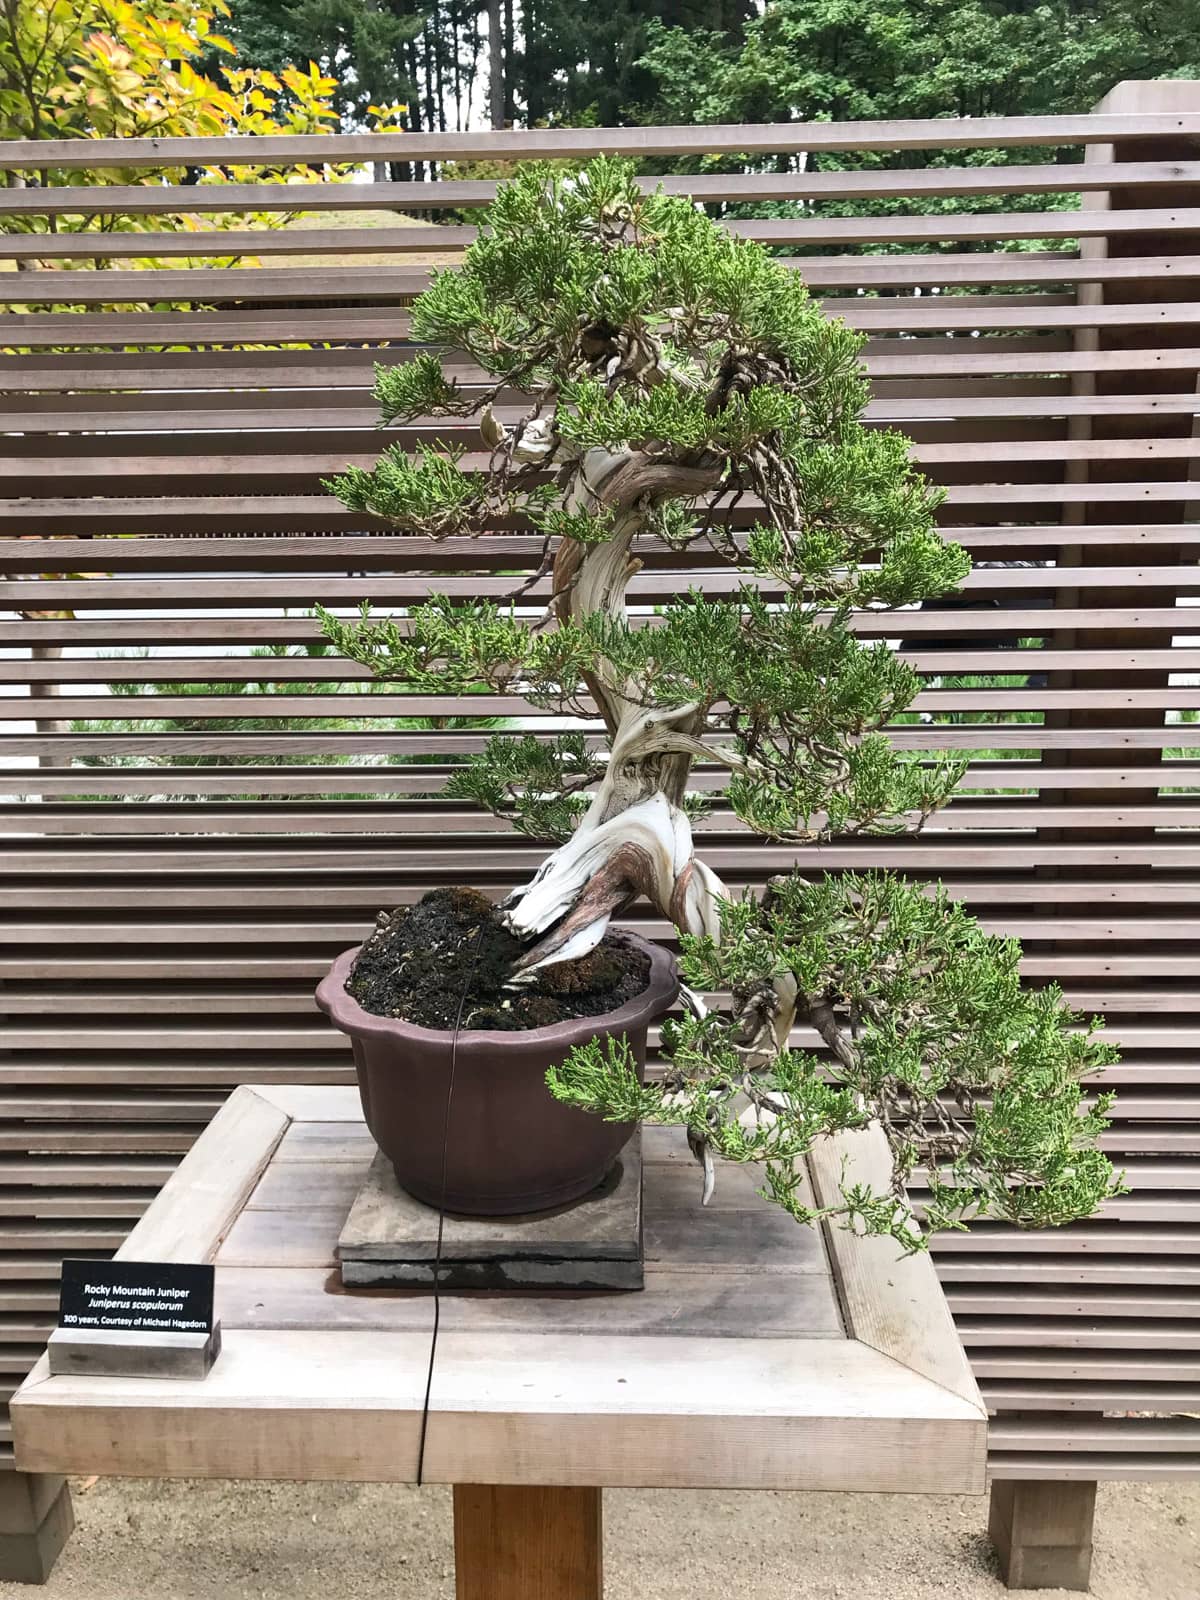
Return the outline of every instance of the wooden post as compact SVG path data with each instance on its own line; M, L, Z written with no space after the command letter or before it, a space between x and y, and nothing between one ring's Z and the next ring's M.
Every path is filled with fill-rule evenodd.
M1078 303L1097 312L1096 326L1081 328L1075 338L1076 351L1149 351L1139 369L1078 376L1071 385L1075 394L1169 393L1196 387L1200 368L1155 370L1153 351L1191 349L1192 330L1169 314L1171 305L1192 300L1195 287L1185 274L1168 273L1079 286ZM1087 748L1048 753L1043 765L1063 767L1061 790L1042 779L1042 802L1101 809L1129 803L1127 787L1071 789L1070 767L1163 766L1166 752L1157 744L1139 746L1119 736L1123 731L1162 729L1161 709L1115 706L1046 713L1046 725L1091 731L1097 736ZM1200 86L1191 80L1135 80L1118 83L1093 109L1096 113L1136 116L1200 111ZM1200 255L1200 232L1155 232L1150 222L1146 228L1093 236L1080 242L1080 258L1087 261ZM1197 433L1193 414L1073 419L1066 432L1071 439L1177 441ZM1137 211L1152 217L1200 205L1200 185L1126 188L1118 185L1082 196L1083 210L1107 212L1120 222L1121 212ZM1193 520L1196 507L1183 498L1148 509L1144 499L1133 489L1128 502L1105 501L1068 507L1064 522L1128 525L1131 544L1147 519L1166 524ZM1067 464L1066 482L1111 485L1129 480L1186 481L1194 471L1186 457L1121 462L1118 449L1114 459ZM1173 579L1167 587L1062 589L1058 606L1122 612L1139 605L1168 609L1191 588ZM1200 146L1194 137L1164 135L1160 141L1130 140L1086 147L1083 165L1120 166L1121 162L1193 162ZM1046 642L1060 649L1166 651L1180 630L1110 629L1054 629ZM1060 567L1109 567L1112 551L1100 544L1064 545L1057 560ZM1155 838L1150 827L1142 835L1124 826L1072 831L1071 838L1092 843L1141 842ZM1053 675L1053 687L1103 688L1101 668ZM1154 547L1153 564L1170 570L1189 564L1189 548L1163 543ZM1130 878L1145 869L1104 865L1090 870L1091 876ZM1138 671L1140 688L1167 688L1169 672ZM1156 309L1143 323L1119 321L1122 309L1149 305ZM1061 835L1041 829L1038 839L1046 843ZM1138 803L1153 805L1158 798L1152 791ZM1106 322L1105 308L1117 314Z
M63 1476L0 1470L0 1580L9 1582L46 1583L57 1558L75 1526L69 1489Z
M601 1490L593 1488L518 1487L488 1485L455 1485L453 1500L457 1600L601 1600L603 1587Z
M40 708L36 703L59 696L61 684L36 681L29 684L30 699L34 702L35 718L35 729L38 734L57 734L69 731L69 722L61 719L51 719L38 715ZM61 659L63 652L61 647L34 644L31 648L31 660L44 661ZM37 758L39 767L62 767L71 765L71 758L51 751Z
M1082 1592L1088 1590L1092 1553L1092 1538L1096 1491L1096 1482L1040 1480L996 1480L991 1487L989 1535L995 1545L1006 1584L1011 1589L1056 1588Z

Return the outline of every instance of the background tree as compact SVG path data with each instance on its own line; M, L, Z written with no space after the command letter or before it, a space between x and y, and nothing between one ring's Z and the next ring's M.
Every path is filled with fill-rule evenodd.
M682 36L703 40L714 35L736 42L756 9L750 0L614 0L602 6L581 6L569 0L530 0L521 7L519 40L514 49L518 85L517 104L529 126L545 121L572 124L588 121L605 127L637 120L637 108L657 97L654 69L647 62L646 49L655 28L671 21Z
M338 110L347 118L361 117L366 101L408 100L412 129L520 122L526 124L781 121L905 116L1049 114L1084 110L1122 77L1192 76L1200 59L1200 0L1163 7L1150 0L773 0L615 0L604 6L583 6L572 0L482 0L235 0L230 31L247 63L277 68L286 60L312 59L346 79Z
M906 117L1034 115L1084 111L1120 78L1194 76L1200 56L1200 5L1188 0L1168 9L1145 0L886 0L773 0L743 33L709 31L700 41L687 29L649 21L642 67L657 87L641 113L650 121L807 121Z
M1185 0L1169 10L1144 0L823 0L772 0L743 34L711 31L702 37L652 20L640 66L655 86L636 113L648 123L797 121L1069 114L1086 111L1121 78L1192 77L1200 70L1200 0ZM946 149L887 153L817 152L751 159L759 168L825 170L994 164L1063 160L1060 149L986 150ZM821 204L826 216L908 211L1070 208L1075 196L980 196L939 200L856 200ZM793 211L794 207L758 207L754 212Z
M230 12L224 0L199 5L181 0L0 0L0 136L7 139L132 137L326 130L334 115L329 98L334 85L315 70L301 71L288 67L286 77L231 67L213 78L196 69L198 60L237 57L236 47L217 26ZM76 175L70 181L104 182L104 171L82 180Z
M216 26L229 12L224 0L200 7L183 0L0 0L0 139L94 139L157 136L303 134L322 133L337 128L336 81L310 62L306 69L286 64L278 71L238 66L236 47ZM224 164L205 167L56 169L49 161L35 176L41 186L157 185L168 179L185 194L188 184L347 177L351 170L343 166ZM201 221L182 208L175 216L4 217L0 223L5 231L96 233L97 255L81 265L105 266L102 236L115 230L151 233L159 228L212 230L283 226L300 212L228 213ZM187 265L179 258L162 263L149 256L123 265ZM377 126L395 128L395 107L375 117ZM228 63L209 73L202 66L213 59ZM24 181L22 174L9 173L9 182Z
M314 0L236 0L229 31L246 62L278 70L280 64L299 55L315 60L338 84L334 99L344 131L363 126L371 105L406 104L405 127L414 131L467 127L474 110L476 121L484 120L481 87L487 77L483 20L487 0Z
M642 58L649 40L648 24L666 21L736 42L756 9L751 0L613 0L610 5L590 7L562 0L422 0L235 0L230 32L246 62L277 69L284 59L311 58L342 80L337 102L344 126L355 125L368 103L408 102L407 126L415 131L472 125L622 123L632 120L635 108L654 99L657 82Z

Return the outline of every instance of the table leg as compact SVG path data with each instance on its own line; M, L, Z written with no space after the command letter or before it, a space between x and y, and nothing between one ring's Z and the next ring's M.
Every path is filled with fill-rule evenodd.
M74 1522L69 1489L63 1476L0 1470L0 1580L44 1584L74 1526Z
M453 1493L457 1600L603 1600L601 1493L600 1489L478 1485L455 1485Z
M1024 1589L1051 1588L1084 1591L1088 1590L1092 1551L1092 1533L1097 1484L1093 1482L1044 1480L996 1481L991 1486L989 1534L996 1548L1007 1587Z

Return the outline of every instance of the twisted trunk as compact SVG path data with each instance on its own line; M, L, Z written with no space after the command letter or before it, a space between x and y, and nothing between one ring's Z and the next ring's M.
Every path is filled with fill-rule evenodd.
M601 941L611 916L642 894L684 932L716 932L716 903L723 893L719 878L694 857L691 826L682 805L692 762L699 751L705 711L698 703L661 711L647 706L640 685L623 679L604 662L585 677L610 737L610 758L603 781L571 839L548 858L531 881L505 901L506 920L516 934L534 941L521 964L526 973L550 962L578 958ZM597 612L624 619L626 586L642 564L632 551L634 540L658 500L694 497L717 488L722 470L720 462L688 464L656 460L643 450L592 448L579 459L565 500L570 509L613 514L616 522L611 536L596 546L564 539L553 566L553 584L557 613L564 622Z

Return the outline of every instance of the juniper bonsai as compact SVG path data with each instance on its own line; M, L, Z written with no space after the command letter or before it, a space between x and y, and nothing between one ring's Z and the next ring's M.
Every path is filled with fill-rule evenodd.
M1077 1024L1057 990L1023 991L1016 944L989 936L947 896L884 874L806 881L796 871L736 899L693 849L691 774L697 761L723 772L721 799L746 827L778 843L919 828L953 791L961 765L906 758L882 730L914 700L920 680L887 644L860 641L855 613L910 605L959 586L970 562L935 526L939 494L913 466L905 437L865 425L861 338L811 300L799 274L716 225L685 199L641 192L626 164L599 158L573 178L529 167L502 188L464 265L439 272L412 308L411 339L456 351L484 375L463 381L432 352L376 372L383 424L476 415L488 459L476 469L451 448L389 446L371 471L352 468L328 485L346 504L425 538L466 537L503 524L532 526L545 540L539 571L503 605L432 599L403 618L322 619L326 634L343 654L415 687L493 688L565 717L602 720L606 751L579 734L496 738L448 784L534 836L559 841L538 871L502 904L503 921L525 944L516 981L594 948L614 915L643 895L680 930L690 1015L666 1029L667 1073L643 1085L620 1040L578 1049L550 1079L556 1097L608 1117L683 1125L711 1183L713 1155L763 1163L768 1193L803 1221L816 1217L797 1180L797 1160L818 1137L878 1123L891 1146L895 1177L884 1193L847 1184L830 1214L918 1249L931 1231L987 1215L1026 1226L1089 1215L1119 1184L1097 1144L1109 1100L1085 1101L1080 1080L1113 1059L1110 1048ZM736 581L680 596L651 618L630 615L625 590L653 541L678 550L701 540L740 574ZM929 1194L918 1220L904 1187L919 1172ZM732 1003L709 1013L692 991L727 991ZM531 591L548 579L547 609L530 620ZM815 1030L817 1045L789 1048L795 1028Z

